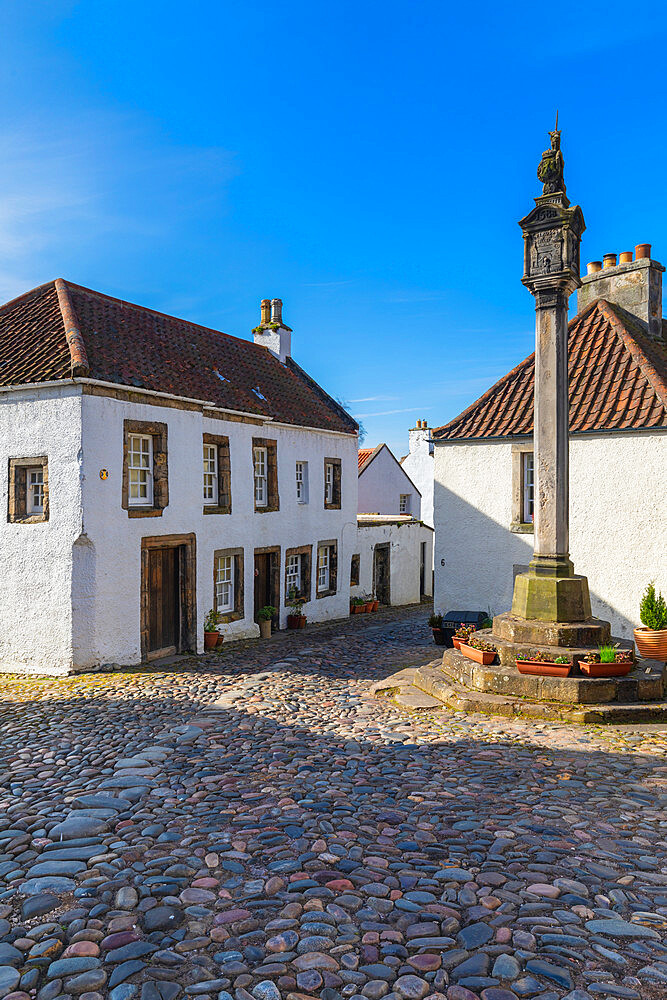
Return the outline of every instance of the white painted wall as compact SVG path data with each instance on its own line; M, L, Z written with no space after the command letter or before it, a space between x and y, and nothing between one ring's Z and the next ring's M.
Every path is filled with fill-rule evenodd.
M434 447L431 436L432 432L430 428L412 428L409 432L409 453L400 464L421 494L421 520L430 527L434 527Z
M7 672L40 673L68 673L78 652L73 649L72 596L79 602L84 594L73 586L73 553L82 537L82 511L80 473L81 413L80 386L59 386L0 393L0 670ZM50 512L48 521L33 523L8 523L8 459L46 456L48 460L48 472Z
M303 611L312 622L347 616L349 608L349 568L356 528L357 436L328 433L266 423L262 426L205 417L201 412L86 395L83 400L84 525L91 545L82 556L88 582L81 589L94 595L86 607L91 619L93 639L89 653L94 662L138 663L140 659L140 567L141 537L195 532L197 541L197 610L199 649L203 648L203 618L213 603L213 554L216 549L242 546L245 550L244 567L245 618L223 628L226 636L237 638L259 634L254 621L254 548L281 545L281 624L285 622L287 609L284 605L284 549L329 539L338 539L338 594L309 602ZM160 517L130 519L121 504L123 420L127 419L167 422L168 431L169 504ZM229 435L232 490L232 515L204 515L202 511L202 433ZM253 495L252 436L276 438L280 504L278 512L255 513ZM324 510L324 457L342 458L342 510ZM295 464L297 460L309 462L309 504L296 503ZM98 470L107 468L110 478L101 481ZM313 547L313 584L314 588L316 551ZM86 666L85 655L78 665Z
M377 524L369 525L359 524L354 552L360 554L360 586L350 587L350 596L364 596L373 594L373 571L375 546L390 543L390 605L404 605L420 602L420 546L423 541L426 545L425 560L425 594L430 596L432 589L432 577L431 572L434 531L413 520L398 524Z
M399 499L401 494L410 494L410 508L407 513L419 520L421 513L421 498L418 491L388 448L384 446L366 467L358 477L358 513L399 514Z
M593 614L611 622L614 635L632 639L632 628L639 623L639 601L647 583L653 579L667 596L667 432L615 433L574 437L570 441L570 549L575 571L588 577ZM461 442L435 443L434 517L436 530L434 603L436 610L479 609L500 613L511 608L514 566L526 567L532 555L533 534L513 534L509 529L512 514L511 445L509 441L482 443Z

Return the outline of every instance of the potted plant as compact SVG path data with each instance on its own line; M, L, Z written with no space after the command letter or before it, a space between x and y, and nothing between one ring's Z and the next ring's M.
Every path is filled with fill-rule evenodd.
M258 613L260 633L261 638L270 638L272 629L272 620L277 611L275 607L268 605L261 608Z
M460 652L470 659L478 663L485 665L492 664L496 658L497 650L495 646L478 638L470 637L466 643L460 642L459 647Z
M352 597L350 600L350 614L354 615L362 613L365 611L365 600L359 597Z
M620 650L617 644L600 646L598 653L591 652L586 655L584 659L579 661L579 669L589 677L602 677L625 676L633 669L634 664L633 651L628 648Z
M475 630L475 626L471 624L469 625L462 623L455 631L452 637L452 643L455 648L459 649L462 642L466 643Z
M306 616L302 613L304 605L307 603L306 598L300 596L296 588L291 588L288 594L288 603L290 608L290 612L287 617L287 625L288 629L301 629L305 627L306 623Z
M373 595L370 596L369 601L371 605L370 610L374 612L378 611L379 607L379 600Z
M518 671L523 674L543 676L567 677L572 670L573 664L570 658L566 655L562 654L555 656L546 652L538 652L534 653L517 653L516 664Z
M667 662L667 604L661 593L656 594L654 583L650 582L646 589L640 603L640 618L642 625L634 630L634 639L640 654L644 658Z
M441 646L446 645L446 637L445 632L442 627L443 621L443 616L439 613L434 613L429 617L428 624L432 631L435 644Z
M223 642L223 637L218 628L222 616L217 610L211 609L207 614L204 621L204 647L206 651L214 648Z

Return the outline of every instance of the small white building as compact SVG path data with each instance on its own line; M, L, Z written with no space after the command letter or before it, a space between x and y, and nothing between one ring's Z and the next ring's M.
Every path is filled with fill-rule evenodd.
M358 528L356 550L352 557L351 570L351 596L376 596L384 605L403 605L416 603L432 594L433 529L408 515L382 515L360 514L358 518Z
M291 356L291 332L282 320L280 300L262 302L262 320L251 343L57 279L0 307L0 496L6 514L0 521L0 670L62 674L112 662L132 664L181 651L203 649L203 616L216 607L230 638L257 635L257 611L266 604L277 607L276 624L285 623L288 591L294 586L306 599L305 613L312 622L348 616L351 557L357 550L357 425L343 409L304 373Z
M416 427L409 430L409 453L401 459L401 466L421 495L421 512L420 519L427 525L434 527L433 497L434 493L434 446L431 427L429 428L426 420L417 420Z
M421 521L421 494L406 472L386 444L382 443L373 448L360 449L358 453L358 513L395 514L409 515Z
M611 621L614 634L628 639L639 622L639 601L648 581L667 592L667 344L662 309L662 265L650 259L650 245L641 245L635 261L628 252L617 266L615 254L591 265L578 294L578 312L569 325L570 448L570 551L576 572L588 576L593 615ZM434 430L435 607L442 611L463 607L500 613L511 608L514 575L526 571L533 552L533 500L534 494L533 440L534 355L529 356L449 424Z

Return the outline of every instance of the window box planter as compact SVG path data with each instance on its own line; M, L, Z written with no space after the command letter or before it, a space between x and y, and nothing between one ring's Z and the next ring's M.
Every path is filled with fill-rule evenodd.
M634 639L641 657L648 659L653 659L658 661L667 662L667 629L654 630L644 626L641 626L633 630Z
M287 628L293 630L306 628L305 627L307 619L304 615L289 614L287 617Z
M460 642L459 649L461 653L472 660L483 665L489 665L493 663L497 654L495 650L491 651L481 650Z
M579 660L578 664L581 671L588 676L597 678L608 677L626 676L636 666L632 660L626 660L614 662L588 662L584 660Z
M351 604L350 609L350 614L355 615L360 614L365 612L365 605L357 604Z
M447 634L444 629L438 628L431 628L435 645L442 646L446 645Z
M519 673L529 675L546 676L567 677L571 672L573 667L572 663L558 663L551 661L523 660L516 660L516 665Z
M373 613L374 612L378 611L379 607L379 600L375 599L370 603L371 605L370 609Z

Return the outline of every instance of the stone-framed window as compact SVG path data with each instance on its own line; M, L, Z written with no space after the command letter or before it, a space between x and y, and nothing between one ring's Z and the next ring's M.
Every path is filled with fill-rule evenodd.
M123 448L122 495L121 504L131 517L161 516L169 501L168 492L167 424L162 422L137 421L125 419L123 427Z
M351 557L350 586L358 586L360 582L360 554L355 554Z
M295 466L296 496L297 504L308 504L308 461L296 461Z
M341 509L341 501L342 461L338 458L324 458L324 505L325 509Z
M231 514L232 510L231 483L231 471L229 437L207 433L203 433L203 514Z
M215 550L213 557L213 607L221 613L221 623L228 623L242 619L244 615L244 551L242 547Z
M256 512L273 512L279 510L278 474L277 467L277 443L276 439L258 438L253 437L252 442L253 475L254 487L254 508Z
M8 521L12 523L37 523L49 521L48 459L44 456L29 458L10 458L8 469Z
M512 520L510 528L513 532L524 533L530 533L534 532L533 515L535 480L533 445L531 441L512 444Z
M411 494L399 494L399 514L409 514L411 511Z
M290 603L289 596L290 590L294 587L297 591L298 596L308 601L311 599L311 582L312 544L298 547L285 549L285 582L284 599L286 607Z
M337 539L331 539L318 542L317 551L316 582L316 599L334 595L337 591Z

